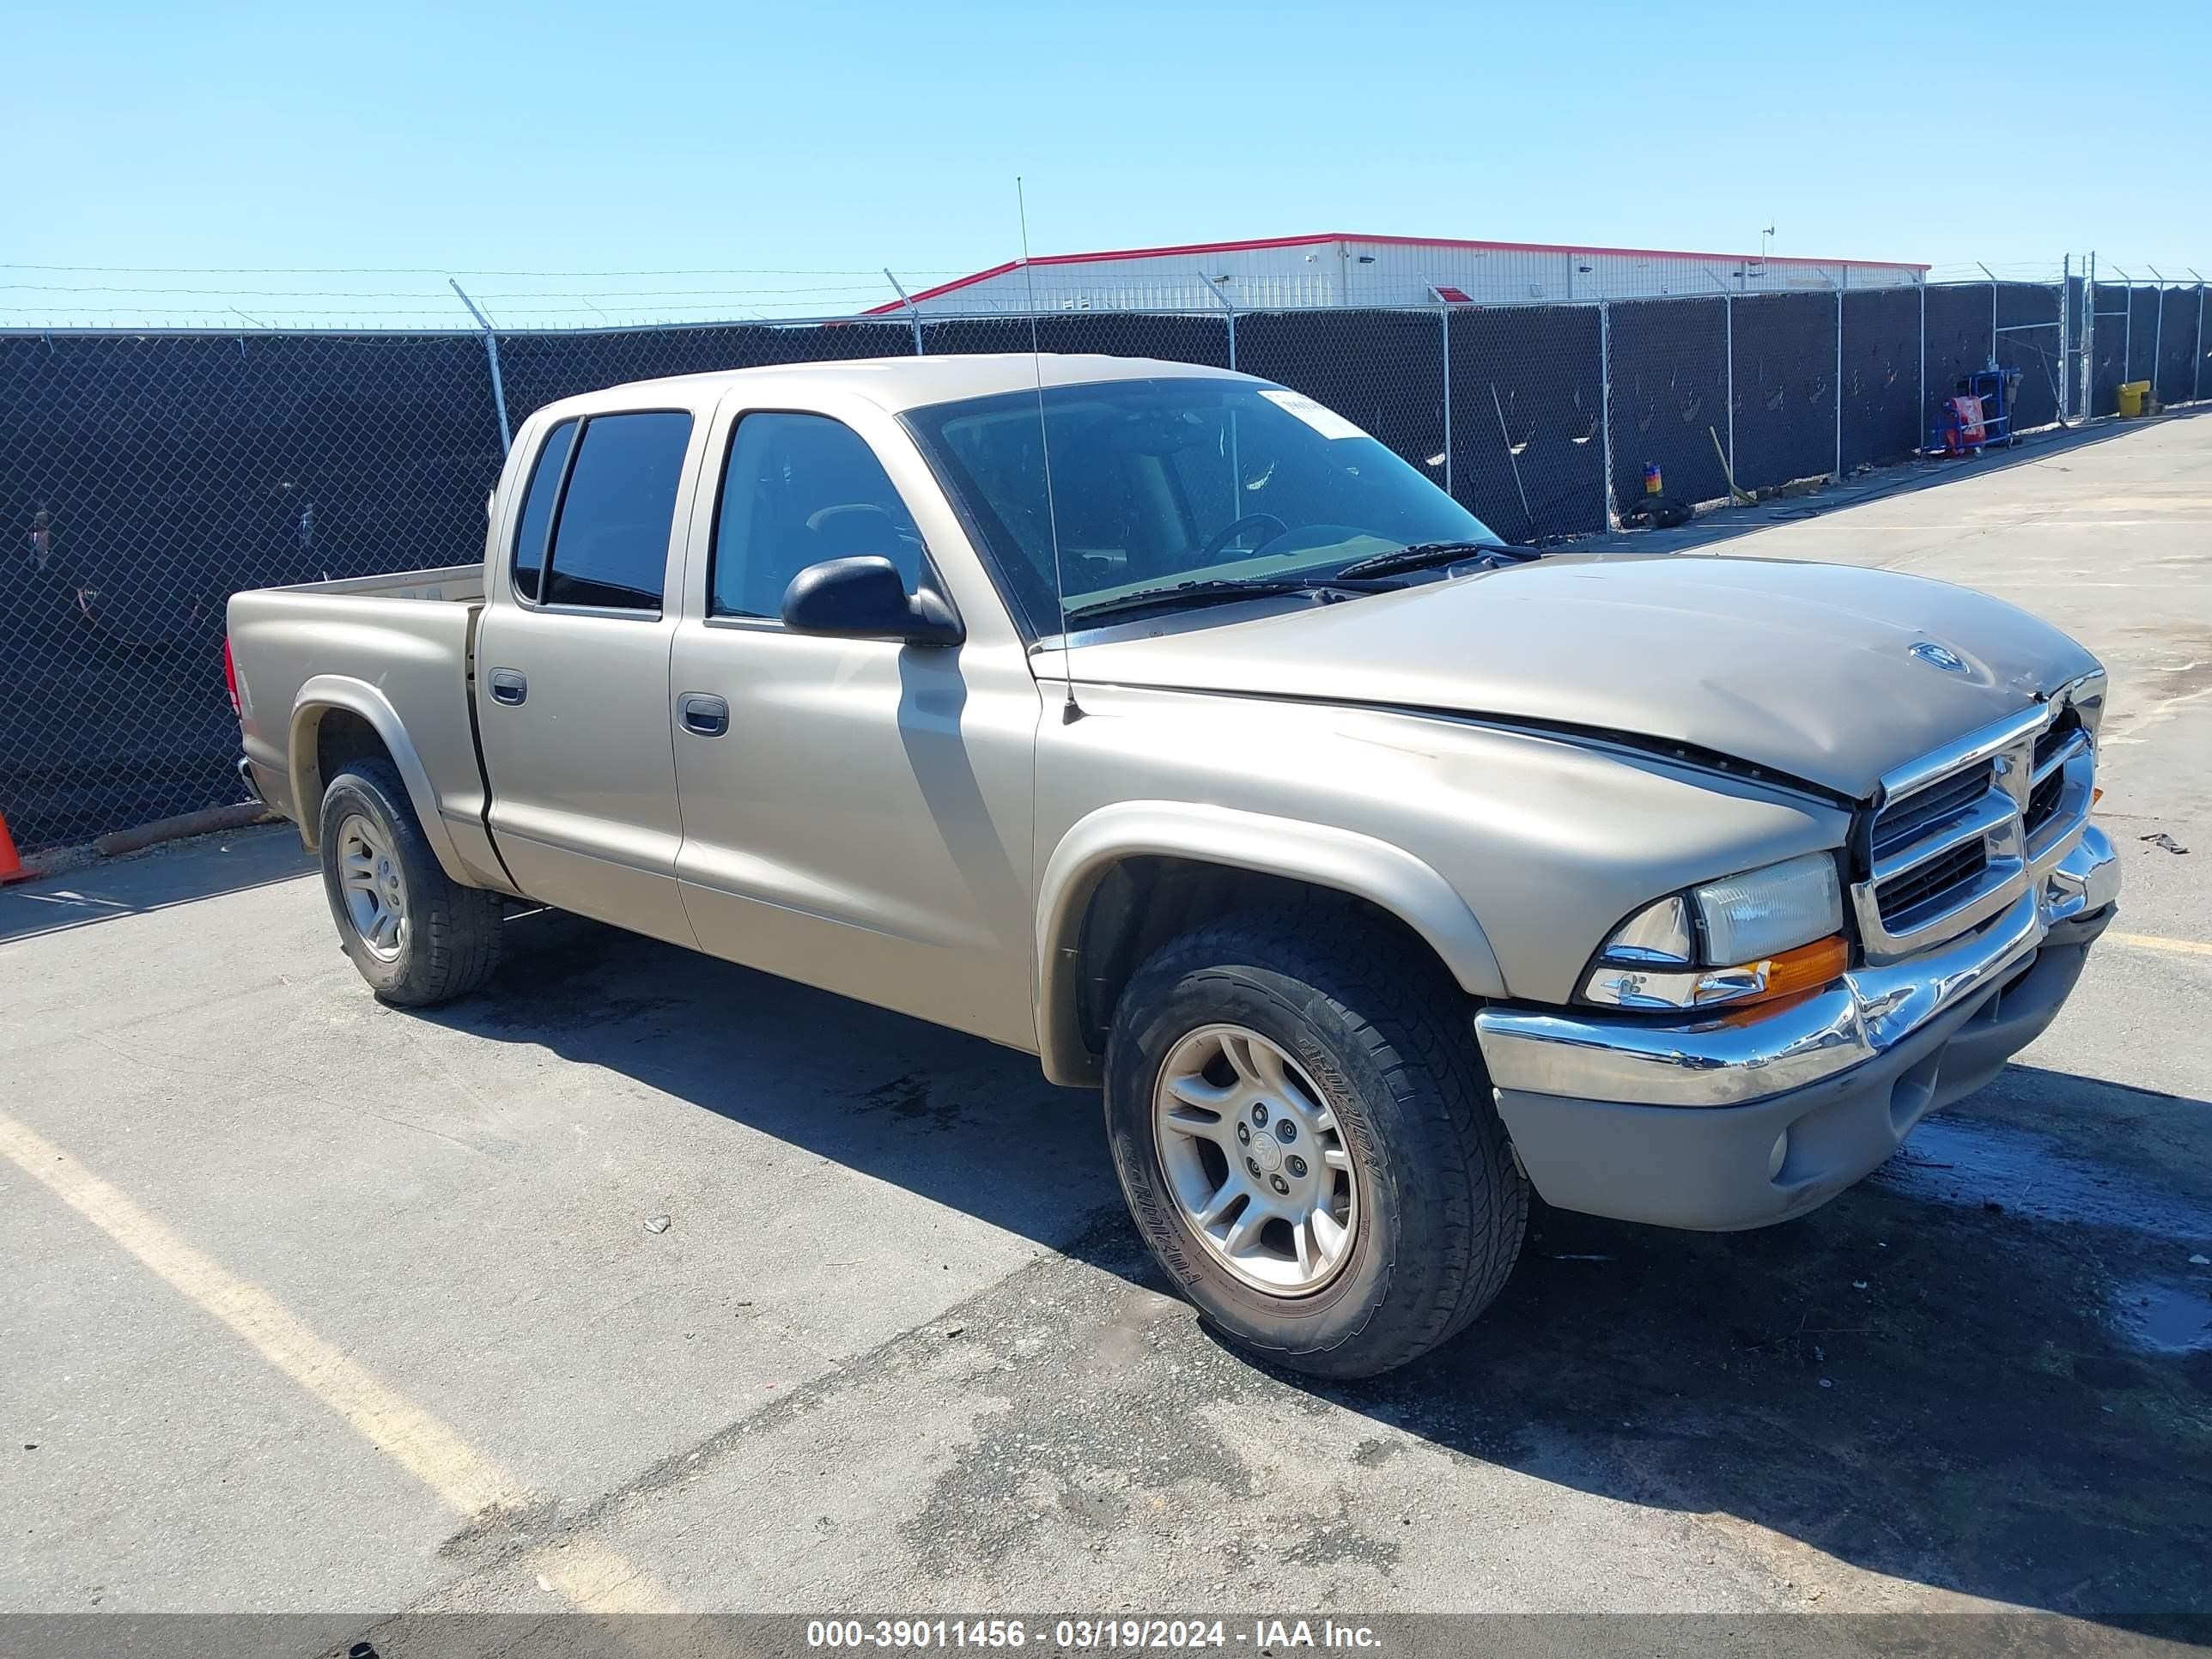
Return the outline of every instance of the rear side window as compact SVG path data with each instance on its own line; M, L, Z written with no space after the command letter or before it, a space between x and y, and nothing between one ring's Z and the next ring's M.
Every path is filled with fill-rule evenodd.
M575 435L576 422L562 421L550 432L538 452L526 495L514 549L514 582L518 593L533 602L538 599L545 550L562 480Z
M540 599L543 603L658 613L661 605L675 505L693 420L689 413L658 411L598 416L586 422L560 503Z

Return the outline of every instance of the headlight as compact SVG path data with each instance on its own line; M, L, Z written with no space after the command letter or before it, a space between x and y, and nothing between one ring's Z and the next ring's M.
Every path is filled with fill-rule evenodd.
M1840 886L1833 856L1818 853L1695 888L1688 896L1703 924L1708 962L1736 963L1775 954L1839 931L1843 921Z
M1826 985L1847 966L1840 885L1833 855L1817 853L1776 864L1662 898L1631 916L1610 936L1586 980L1583 994L1588 1000L1626 1007L1684 1008L1768 1000Z

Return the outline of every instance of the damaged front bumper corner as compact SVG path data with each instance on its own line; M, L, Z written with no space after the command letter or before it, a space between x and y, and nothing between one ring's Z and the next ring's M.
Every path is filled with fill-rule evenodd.
M2119 883L2118 858L2104 832L2091 824L2030 890L1983 927L1903 962L1854 969L1831 988L1794 1003L1658 1022L1595 1012L1486 1006L1474 1023L1501 1115L1535 1189L1553 1206L1626 1219L1709 1231L1767 1225L1814 1208L1882 1164L1924 1114L1981 1087L2054 1018L2081 971L2087 949L2114 914Z

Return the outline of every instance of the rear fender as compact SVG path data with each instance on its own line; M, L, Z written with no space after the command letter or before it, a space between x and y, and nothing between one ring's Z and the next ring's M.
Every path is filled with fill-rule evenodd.
M447 875L464 886L482 884L460 860L439 809L439 799L430 776L398 714L380 689L364 681L340 675L320 675L307 680L296 696L290 720L288 754L290 788L303 844L310 852L316 850L321 799L328 781L319 775L317 738L324 714L339 708L360 716L376 732L397 769L425 838Z

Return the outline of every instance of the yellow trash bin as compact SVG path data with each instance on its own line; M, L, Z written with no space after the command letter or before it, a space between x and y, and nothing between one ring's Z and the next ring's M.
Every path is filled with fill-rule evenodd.
M2123 416L2141 416L2150 411L2151 404L2151 382L2146 380L2123 383L2118 387L2118 413Z

